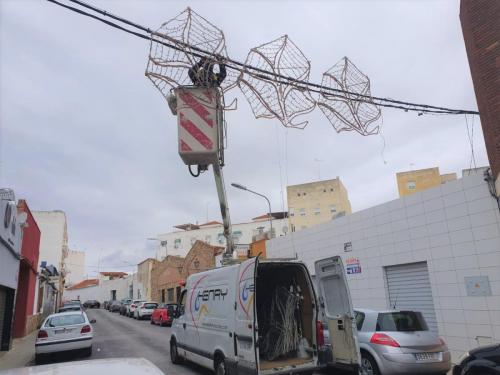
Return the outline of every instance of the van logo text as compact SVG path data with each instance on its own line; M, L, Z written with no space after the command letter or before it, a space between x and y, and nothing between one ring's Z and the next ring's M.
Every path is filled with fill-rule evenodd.
M198 311L200 307L200 302L203 301L210 301L208 300L217 301L215 300L220 301L220 300L224 301L225 297L228 293L228 289L223 289L218 288L214 289L208 289L201 291L199 291L196 297L195 304L195 310Z

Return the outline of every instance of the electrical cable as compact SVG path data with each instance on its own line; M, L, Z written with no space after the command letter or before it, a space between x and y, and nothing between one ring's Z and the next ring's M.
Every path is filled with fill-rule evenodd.
M188 165L188 169L190 174L194 177L195 177L195 178L200 176L201 172L200 168L198 165L197 173L198 174L196 174L192 172L191 165Z
M248 73L258 78L296 87L302 90L308 90L329 97L336 97L353 101L366 102L385 107L419 112L419 116L424 113L437 114L464 114L479 115L479 112L475 111L448 108L423 104L419 104L386 98L376 97L339 89L333 88L268 71L222 56L214 56L222 59L228 68L239 71L245 70L259 73ZM175 50L183 52L199 58L212 54L207 51L153 31L149 28L110 13L78 0L69 0L69 1L91 10L95 12L150 34L149 36L131 30L77 8L62 3L56 0L46 0L52 3L102 22L109 26L119 29L137 37L158 43ZM159 37L172 42L170 43L157 39ZM176 46L183 44L184 48ZM329 94L326 92L332 92L337 94ZM338 95L339 92L346 95ZM186 51L187 47L191 51Z

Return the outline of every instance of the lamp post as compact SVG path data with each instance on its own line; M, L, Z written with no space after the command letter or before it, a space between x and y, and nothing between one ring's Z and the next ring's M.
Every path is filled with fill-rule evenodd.
M262 197L267 201L269 208L269 212L270 232L270 236L272 239L273 235L272 216L271 205L270 200L264 195L249 189L245 186L237 183L231 183L232 186L236 188L250 192L254 194Z

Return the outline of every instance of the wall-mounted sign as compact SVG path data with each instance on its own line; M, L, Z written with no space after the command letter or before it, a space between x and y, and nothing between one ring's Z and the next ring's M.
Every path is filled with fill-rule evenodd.
M470 277L464 277L465 284L466 286L467 296L491 296L492 294L489 280L489 276L472 276Z
M344 252L348 252L352 251L352 243L350 242L345 242L344 245Z
M362 272L360 262L358 258L348 258L346 261L346 270L347 274L358 274Z

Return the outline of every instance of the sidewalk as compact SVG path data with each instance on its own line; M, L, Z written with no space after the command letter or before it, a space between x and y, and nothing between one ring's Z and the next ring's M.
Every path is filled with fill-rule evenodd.
M38 330L36 330L23 338L13 340L12 349L6 352L0 352L0 371L9 369L14 368L23 367L34 360L35 341Z

